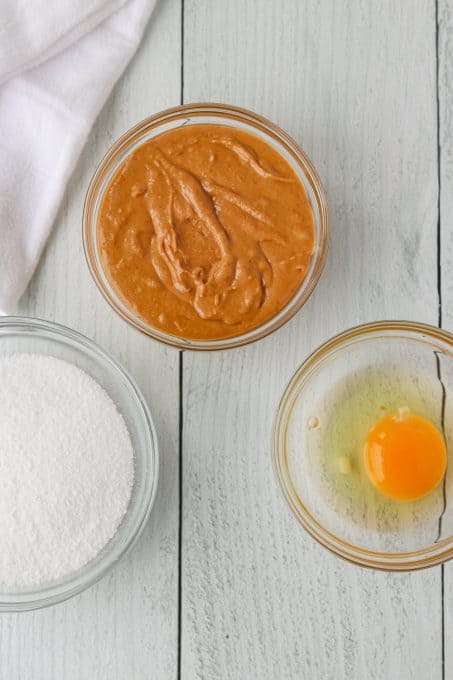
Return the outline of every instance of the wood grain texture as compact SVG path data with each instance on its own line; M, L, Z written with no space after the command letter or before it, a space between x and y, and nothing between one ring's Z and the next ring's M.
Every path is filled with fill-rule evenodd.
M453 331L453 184L453 57L453 0L439 0L438 20L439 24L439 104L440 186L440 261L441 269L440 276L443 326L449 331Z
M440 295L442 303L441 317L443 327L453 333L453 230L452 226L453 212L453 52L453 0L439 0L438 5L439 112L439 139L440 215ZM453 677L453 652L450 642L453 632L453 562L444 566L444 607L445 679Z
M435 6L434 0L308 0L302 3L297 0L185 0L185 101L223 101L249 107L275 120L299 141L312 158L326 185L331 213L332 240L327 268L315 293L300 315L275 335L254 346L222 354L184 354L182 633L181 677L186 680L306 678L310 680L381 678L441 680L441 569L410 575L374 574L342 563L311 541L291 517L277 491L270 466L270 432L277 401L289 377L309 351L332 334L355 323L386 317L405 317L437 323L437 164ZM80 236L82 202L90 176L103 153L122 131L148 114L179 102L180 86L180 0L161 0L139 53L112 96L92 134L70 186L52 238L20 311L65 323L84 332L113 353L135 376L149 401L159 432L162 468L159 493L151 521L131 556L101 583L65 604L38 613L0 616L0 680L169 679L178 677L178 355L137 334L111 312L92 283L83 257ZM453 329L453 233L451 228L453 167L451 62L453 51L453 0L439 0L440 56L442 288L445 328ZM445 567L445 622L447 642L453 627L453 566ZM453 675L453 654L446 644L445 679Z
M130 328L112 312L95 287L84 259L81 237L81 216L84 197L90 177L105 151L120 134L137 121L158 110L178 103L180 94L180 0L167 0L158 4L138 54L118 85L95 126L69 188L54 231L38 271L20 307L20 312L61 322L79 330L97 341L125 365L136 378L148 400L158 428L161 459L160 487L151 520L132 554L100 583L79 596L56 607L34 613L0 616L0 680L112 680L137 679L170 680L177 677L178 637L178 469L178 354L166 350Z
M310 540L292 518L277 491L270 464L270 432L277 401L289 377L311 349L336 332L351 325L378 318L411 318L437 324L436 251L437 207L436 32L435 3L429 0L377 1L291 0L280 2L185 0L184 101L223 101L251 108L277 122L298 140L311 157L325 182L330 206L332 237L328 265L316 291L302 312L280 332L254 346L221 354L184 354L182 618L182 674L183 680L229 678L294 679L391 678L441 680L441 569L406 576L371 573L340 562Z

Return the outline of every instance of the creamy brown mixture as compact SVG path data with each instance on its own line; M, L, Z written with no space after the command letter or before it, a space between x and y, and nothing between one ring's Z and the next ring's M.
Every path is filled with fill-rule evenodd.
M216 339L240 334L267 321L283 308L299 287L307 271L314 246L313 215L303 186L285 159L268 144L252 134L226 126L205 124L182 127L163 133L141 146L124 161L112 179L104 195L98 221L98 243L104 268L111 284L124 303L148 324L177 336L194 339Z

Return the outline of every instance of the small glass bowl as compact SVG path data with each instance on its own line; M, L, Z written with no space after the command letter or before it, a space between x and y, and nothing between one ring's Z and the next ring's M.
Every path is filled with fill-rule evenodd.
M133 446L134 456L134 483L127 511L115 535L96 557L81 568L60 579L18 592L0 592L0 611L20 611L37 609L58 603L79 593L92 585L105 575L132 547L141 533L149 517L155 498L158 480L158 450L156 434L152 419L145 401L134 381L108 354L88 338L64 326L46 321L17 317L2 317L0 321L0 356L21 353L34 353L56 357L76 365L100 384L114 401L125 420Z
M296 142L274 124L248 110L221 104L194 104L175 107L149 117L125 133L111 148L104 157L91 180L85 201L83 216L83 239L86 258L93 277L103 295L116 312L137 329L159 341L180 349L191 350L219 350L243 345L259 340L279 328L296 314L311 294L320 276L326 259L328 243L328 218L326 196L319 178L311 162ZM198 124L219 124L241 129L257 136L266 142L281 154L291 166L304 186L313 211L315 231L315 247L307 273L297 292L282 310L265 323L242 334L226 338L211 340L192 340L166 333L146 323L125 305L113 289L104 271L97 245L97 227L98 215L104 192L121 163L139 146L162 133L178 127Z
M273 434L273 464L278 483L293 514L312 537L336 555L360 566L389 571L411 571L442 563L453 557L453 403L453 335L441 329L423 324L399 321L386 321L360 326L344 332L325 343L303 362L287 386L277 411ZM338 482L342 475L332 476L322 462L343 449L356 452L351 460L358 461L354 474L361 475L361 444L375 419L375 408L392 411L404 405L432 420L443 431L448 453L447 473L442 484L425 498L411 502L392 501L379 494L369 482L350 488L349 498L344 491L350 481Z

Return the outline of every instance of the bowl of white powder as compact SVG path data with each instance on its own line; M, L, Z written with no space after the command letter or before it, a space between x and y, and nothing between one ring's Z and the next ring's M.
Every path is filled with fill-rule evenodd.
M105 352L89 339L63 326L45 321L15 317L0 318L0 611L30 610L54 604L81 592L105 575L132 547L146 524L156 495L158 475L158 450L155 429L146 402L131 377Z

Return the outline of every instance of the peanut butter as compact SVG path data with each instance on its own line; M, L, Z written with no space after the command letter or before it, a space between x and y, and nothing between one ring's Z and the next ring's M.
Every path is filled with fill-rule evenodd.
M190 339L218 339L240 334L267 321L282 309L295 293L306 275L314 247L314 224L312 211L302 183L284 158L266 142L247 132L226 126L201 124L184 126L163 133L139 147L124 160L105 191L98 218L98 245L104 269L112 287L127 306L147 323L170 334Z

